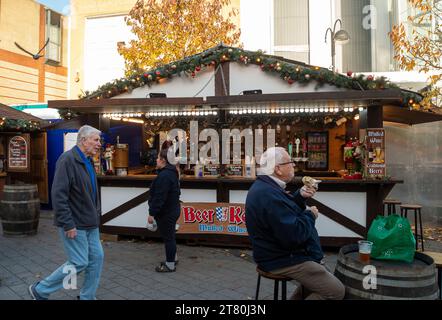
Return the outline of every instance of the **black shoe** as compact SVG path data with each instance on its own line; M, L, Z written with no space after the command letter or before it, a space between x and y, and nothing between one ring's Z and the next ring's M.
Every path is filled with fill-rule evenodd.
M162 272L160 273L167 272L175 272L176 270L176 268L172 269L169 268L165 263L161 262L160 265L155 268L156 273L157 272Z

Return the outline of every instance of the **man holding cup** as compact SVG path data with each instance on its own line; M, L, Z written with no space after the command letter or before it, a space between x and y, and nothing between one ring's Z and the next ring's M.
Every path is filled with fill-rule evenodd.
M294 174L294 165L285 149L280 147L268 148L263 154L260 161L261 167L261 173L248 192L245 208L247 230L252 244L254 259L260 269L273 274L290 277L298 282L310 293L305 299L322 299L339 300L344 298L345 289L342 283L321 264L323 256L315 223L319 213L316 207L307 208L305 200L315 195L316 189L306 185L294 193L289 193L285 191L286 184L293 180ZM295 292L291 299L296 299L299 295Z

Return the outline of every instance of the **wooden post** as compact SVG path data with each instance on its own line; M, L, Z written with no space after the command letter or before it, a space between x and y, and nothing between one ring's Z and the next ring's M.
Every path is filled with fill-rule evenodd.
M226 96L230 95L230 62L223 62L215 67L216 72L215 75L215 96ZM222 153L223 149L222 140L222 129L226 127L225 123L227 119L227 110L221 109L219 111L217 125L216 125L219 137L219 144L221 152L219 153L220 161L220 175L223 176L225 172L225 165L221 163L222 161ZM218 199L224 199L224 193L218 193Z
M215 71L218 70L215 74L215 96L226 96L230 95L230 64L229 62L225 62L218 65L215 67Z
M371 224L378 214L381 214L383 211L383 202L384 198L382 192L383 184L379 185L368 185L367 188L366 225L367 231ZM360 129L375 128L383 128L383 106L379 104L370 104L365 110L360 113Z
M379 104L371 104L364 110L360 112L360 129L373 128L383 128L383 106Z

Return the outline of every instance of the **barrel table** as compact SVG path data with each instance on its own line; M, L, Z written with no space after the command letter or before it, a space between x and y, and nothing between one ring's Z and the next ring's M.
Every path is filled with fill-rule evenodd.
M39 222L40 212L40 204L37 185L5 185L3 191L3 196L0 202L0 214L3 230L3 234L6 236L23 236L36 234Z
M358 244L352 244L341 247L338 257L337 264L335 270L335 276L345 285L346 291L346 299L389 300L433 300L438 299L437 271L433 259L429 256L419 252L415 252L415 257L413 263L370 259L370 264L364 264L359 261Z

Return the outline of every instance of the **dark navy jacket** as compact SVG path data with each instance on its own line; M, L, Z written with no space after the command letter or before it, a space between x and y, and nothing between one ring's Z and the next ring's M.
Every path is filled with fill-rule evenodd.
M56 226L64 228L65 231L75 228L80 229L89 229L99 227L101 211L100 201L96 189L94 193L90 175L83 160L75 147L70 150L63 153L57 160L55 174L51 191L52 203L55 214L54 218ZM95 186L98 186L97 179L94 173Z
M158 175L153 181L150 188L150 198L148 202L149 208L149 214L157 219L161 219L167 216L174 217L179 217L180 213L180 203L179 199L180 195L180 188L178 174L176 167L168 163L163 169L159 170Z
M267 176L259 176L248 192L245 205L246 225L253 249L253 257L259 268L267 272L308 261L320 262L323 257L314 217L310 211L306 210L305 199L300 195L299 190L291 194L282 189L273 179Z

